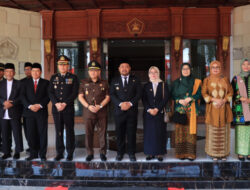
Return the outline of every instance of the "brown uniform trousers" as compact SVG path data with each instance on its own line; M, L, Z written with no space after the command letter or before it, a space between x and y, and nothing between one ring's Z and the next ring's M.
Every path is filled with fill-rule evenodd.
M105 106L98 111L100 112L94 113L90 112L87 108L84 107L84 112L83 112L85 124L85 145L87 150L87 154L89 155L93 155L94 154L93 147L93 143L94 137L95 127L97 127L97 132L99 140L100 148L100 154L106 154L106 141L107 119L107 106ZM94 82L90 79L85 79L87 80L83 80L80 89L79 93L84 94L84 98L88 103L90 105L100 105L101 103L109 93L108 84L106 80L102 80L100 79L96 82Z

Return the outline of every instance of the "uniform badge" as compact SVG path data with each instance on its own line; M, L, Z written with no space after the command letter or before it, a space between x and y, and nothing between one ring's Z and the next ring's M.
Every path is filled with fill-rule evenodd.
M116 90L119 90L119 87L116 87Z
M88 82L87 84L86 82L85 86L89 86Z
M134 78L133 81L134 82L135 82Z
M106 90L104 89L106 88L101 88L102 91Z
M85 93L87 96L89 94L87 90L86 89Z
M54 86L55 90L57 87L55 84Z

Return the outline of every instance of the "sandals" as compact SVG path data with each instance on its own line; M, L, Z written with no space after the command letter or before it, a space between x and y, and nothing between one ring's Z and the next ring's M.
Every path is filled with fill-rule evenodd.
M218 161L218 158L214 157L211 159L214 161Z

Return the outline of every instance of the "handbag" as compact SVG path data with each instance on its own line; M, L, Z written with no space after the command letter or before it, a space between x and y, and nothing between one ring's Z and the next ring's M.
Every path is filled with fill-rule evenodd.
M164 122L166 123L170 121L169 115L167 114L165 106L164 106L163 110L164 116ZM165 97L165 92L164 94L165 91L164 86L165 86L163 81L162 85L163 93L163 100Z
M175 123L183 125L186 125L187 123L187 117L186 113L180 113L176 111L175 111L172 117L172 121Z

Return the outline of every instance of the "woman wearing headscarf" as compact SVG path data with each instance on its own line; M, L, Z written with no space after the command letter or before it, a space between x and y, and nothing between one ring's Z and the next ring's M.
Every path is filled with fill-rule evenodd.
M169 96L168 85L160 79L160 72L158 68L153 66L148 70L149 82L144 85L142 99L144 107L143 119L144 131L144 153L147 155L146 160L150 160L156 157L159 161L163 161L163 157L166 152L166 124L164 121L164 110L168 100Z
M204 79L202 89L202 94L204 99L206 103L206 112L205 116L206 130L206 140L205 151L208 155L212 157L214 161L221 159L225 161L230 152L230 124L233 119L232 111L230 107L230 103L232 99L233 94L233 90L228 78L224 77L221 72L222 67L220 61L212 61L210 64L210 75Z
M238 75L234 76L232 82L232 86L234 91L233 100L233 114L234 118L233 123L235 126L235 151L238 156L239 160L245 161L244 160L246 155L248 160L250 160L250 63L248 59L243 59L241 62L241 71Z
M198 105L198 101L201 97L201 80L194 78L191 73L191 67L189 63L184 63L181 67L181 76L172 83L171 91L172 97L174 101L174 117L177 115L177 121L174 119L175 125L175 153L176 157L182 160L187 159L193 161L196 157L196 137L197 125ZM179 124L178 120L182 120L181 114L186 117L186 121L181 121Z

